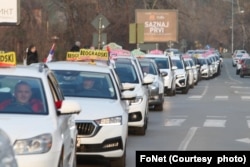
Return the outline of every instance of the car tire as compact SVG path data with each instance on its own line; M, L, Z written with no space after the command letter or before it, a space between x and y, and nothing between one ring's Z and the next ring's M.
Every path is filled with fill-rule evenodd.
M124 153L125 154L121 155L123 156L115 159L110 160L110 167L125 167L126 165L126 147Z
M154 107L155 111L163 111L163 103L164 105L163 101L161 104L154 105L156 106Z
M240 70L237 69L236 71L236 75L239 75Z
M136 134L139 135L144 136L146 134L147 124L147 118L145 118L144 121L144 125L141 127L136 127Z
M187 94L189 90L189 86L186 86L186 88L182 90L182 94Z
M60 155L60 158L58 163L58 167L63 167L64 166L63 157L64 157L63 148L62 151Z

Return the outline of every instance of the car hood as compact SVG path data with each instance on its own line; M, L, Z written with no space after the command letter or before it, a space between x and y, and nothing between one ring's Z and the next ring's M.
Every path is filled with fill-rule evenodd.
M102 118L106 118L110 117L119 116L123 114L125 109L123 107L119 101L119 100L106 99L90 98L69 97L65 97L66 99L73 100L77 101L81 106L83 111L77 115L75 115L75 119L78 120L94 120Z
M55 122L53 123L52 119L48 116L40 116L34 115L34 116L8 114L0 114L0 123L1 121L0 128L2 129L7 133L10 138L12 144L18 139L25 139L34 137L42 134L51 132L56 128L56 124Z
M185 70L181 69L176 69L175 71L175 75L185 74Z

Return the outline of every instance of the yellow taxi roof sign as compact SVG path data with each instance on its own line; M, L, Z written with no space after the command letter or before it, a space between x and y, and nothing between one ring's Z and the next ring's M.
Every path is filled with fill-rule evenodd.
M0 53L0 67L7 67L16 66L16 53L14 52L2 52L4 53Z
M108 51L104 50L100 50L86 49L80 49L80 52L67 52L66 60L69 61L84 61L97 60L108 61L109 58Z

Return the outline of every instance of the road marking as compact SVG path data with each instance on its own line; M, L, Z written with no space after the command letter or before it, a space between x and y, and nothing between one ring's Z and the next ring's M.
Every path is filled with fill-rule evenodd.
M250 92L247 92L243 91L245 92L239 91L234 91L235 94L250 94Z
M208 119L204 122L203 126L206 127L225 127L226 120L222 120L212 119Z
M240 139L236 139L236 141L242 142L245 143L250 144L250 139L248 138L244 138Z
M225 69L228 77L231 81L236 82L240 84L242 84L242 82L232 78L230 75L228 70L226 69L228 69L228 65L226 63L225 65Z
M250 96L241 96L241 99L247 101L249 101L250 100Z
M174 118L179 117L185 117L185 118L189 116L186 115L169 115L171 116L166 116L171 118L176 117Z
M165 126L181 126L182 124L186 119L166 119L164 125Z
M192 95L194 96L189 96L188 99L193 100L199 100L203 97L200 95Z
M205 117L210 118L226 118L228 116L215 116L211 115L210 117L209 115Z
M215 100L228 100L228 96L215 96Z
M188 132L187 134L181 143L178 148L178 150L186 150L188 146L196 132L198 128L199 127L191 127Z
M250 120L247 120L248 128L250 128Z
M231 88L238 89L250 89L250 87L237 86L230 86Z
M204 96L207 92L208 88L208 84L206 84L205 88L201 95L202 96Z

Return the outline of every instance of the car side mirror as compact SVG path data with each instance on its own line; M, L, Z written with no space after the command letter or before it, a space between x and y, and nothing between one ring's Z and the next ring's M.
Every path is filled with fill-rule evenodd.
M121 90L123 91L130 90L134 90L135 86L134 84L128 83L122 83L122 87Z
M177 66L172 66L172 70L174 70L178 69Z
M188 66L187 65L186 70L190 70L191 68L192 67Z
M127 90L123 92L122 91L122 95L121 99L124 100L134 100L135 99L137 94L136 93L132 91Z
M164 77L168 75L168 73L163 71L162 73L161 71L161 76Z
M143 85L148 85L153 83L154 79L152 78L153 77L148 75L144 77L143 80Z
M56 102L56 104L58 107L58 112L61 114L76 114L74 113L79 114L81 111L81 107L79 103L75 101L71 100L62 100L64 101Z

